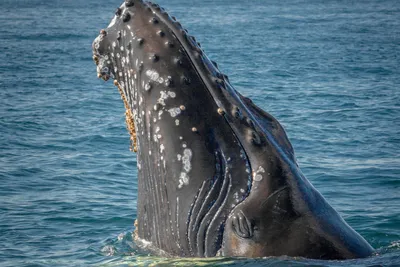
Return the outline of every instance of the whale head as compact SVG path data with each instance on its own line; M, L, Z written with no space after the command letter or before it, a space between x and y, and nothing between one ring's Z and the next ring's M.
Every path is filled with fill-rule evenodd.
M205 257L221 254L228 256L253 256L285 255L319 257L324 253L331 255L340 255L326 250L322 252L321 246L330 247L323 242L336 234L334 223L345 229L346 234L353 235L337 214L310 184L298 168L292 147L283 128L275 118L259 108L249 99L243 96L232 87L227 76L219 70L217 64L208 58L196 40L177 20L156 4L139 0L126 0L117 10L108 27L102 30L93 43L93 58L97 66L98 77L107 80L112 79L119 90L125 106L127 127L131 136L133 150L137 152L138 183L137 240L148 240L157 248L171 255ZM312 219L319 216L330 217L334 224ZM318 234L320 229L329 233L320 240ZM327 226L323 229L317 224L321 222ZM366 247L362 240L358 244ZM364 254L370 252L367 247Z

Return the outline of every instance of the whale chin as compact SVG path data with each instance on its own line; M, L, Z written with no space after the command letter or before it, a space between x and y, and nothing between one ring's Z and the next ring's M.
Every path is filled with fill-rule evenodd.
M255 257L284 255L326 259L343 259L369 256L373 251L370 245L347 224L308 181L298 167L292 146L281 124L272 116L258 107L249 99L243 96L233 88L227 76L219 70L217 64L208 58L194 37L173 17L157 4L136 0L127 0L117 9L111 22L93 42L93 58L97 66L98 77L107 80L112 79L120 92L126 111L127 127L131 137L132 149L137 153L138 189L136 238L151 242L153 246L173 256L192 257L210 257L218 255Z

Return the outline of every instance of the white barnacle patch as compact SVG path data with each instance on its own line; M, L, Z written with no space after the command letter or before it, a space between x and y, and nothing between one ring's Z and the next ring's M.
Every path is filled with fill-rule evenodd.
M150 79L154 81L158 81L158 80L160 76L158 72L154 70L149 69L151 70L148 70L147 69L146 74L149 78Z
M163 110L160 110L158 113L158 118L160 121L161 118L162 113L163 115Z
M124 51L124 47L122 45L120 48L121 51Z
M161 85L164 81L164 80L162 77L158 78L157 82L158 81Z
M253 173L253 179L256 181L261 181L263 179L262 174L263 173L265 173L265 171L263 167L261 166L260 165L256 172Z
M191 168L191 163L192 153L191 149L186 148L184 151L182 159L183 164L183 168L187 173L190 172Z
M165 148L163 144L161 144L160 147L160 151L162 154Z
M181 172L179 179L179 181L178 188L182 188L184 184L185 185L188 185L189 183L189 175L188 177L187 173Z
M164 91L160 91L160 98L156 101L163 106L165 106L165 100L169 98L169 95Z
M235 192L233 196L234 196L235 201L237 204L240 200L239 197L239 193L237 192Z
M176 93L171 91L168 91L167 93L171 98L175 98L176 97Z
M149 91L151 88L151 86L148 82L145 86L145 91Z
M181 162L182 156L181 154L177 154L177 158L179 162L180 160Z
M97 36L94 42L94 46L97 51L100 47L100 43L104 38L104 36L103 35L99 35L98 38Z
M175 117L181 113L181 111L179 107L175 107L177 108L172 108L167 111L170 113L171 117Z
M157 125L155 132L158 133L160 131L160 127L158 126Z
M182 156L178 154L177 156L179 161L182 161L183 167L181 174L180 173L178 188L182 188L184 184L185 185L188 185L189 183L189 177L188 173L190 172L192 167L191 164L192 157L192 153L191 149L185 148L183 152L183 156Z
M176 126L179 126L179 120L177 118L175 121Z

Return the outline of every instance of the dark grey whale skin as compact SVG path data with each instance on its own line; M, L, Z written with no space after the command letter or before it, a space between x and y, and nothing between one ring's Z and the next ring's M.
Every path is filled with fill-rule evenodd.
M219 71L216 63L209 60L194 38L172 17L156 4L137 0L127 0L117 10L112 22L93 42L93 52L99 76L106 80L114 78L133 115L137 136L138 188L138 199L137 236L172 256L192 257L233 256L255 257L284 255L323 259L347 259L371 256L374 249L344 221L302 174L296 162L293 149L284 130L277 120L244 97L231 86L227 76Z

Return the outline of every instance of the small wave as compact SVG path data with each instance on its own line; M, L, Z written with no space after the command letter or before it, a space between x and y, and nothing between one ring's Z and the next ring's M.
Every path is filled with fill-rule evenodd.
M387 247L391 249L393 248L400 249L400 239L399 241L395 241L391 242L391 244Z

